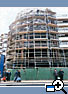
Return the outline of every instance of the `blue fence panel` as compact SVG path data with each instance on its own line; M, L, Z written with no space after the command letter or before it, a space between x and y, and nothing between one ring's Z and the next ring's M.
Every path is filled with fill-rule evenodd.
M0 65L1 77L3 77L3 73L4 63L5 57L6 56L2 55L1 54Z

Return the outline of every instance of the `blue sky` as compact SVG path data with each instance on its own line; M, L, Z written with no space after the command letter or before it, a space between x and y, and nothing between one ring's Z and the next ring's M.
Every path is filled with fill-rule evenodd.
M68 14L68 7L0 7L0 34L5 33L7 33L9 30L9 25L15 20L17 13L19 13L21 11L26 11L28 9L40 9L38 8L43 9L45 10L47 8L51 9L53 11L57 12L59 14L60 13L61 14L65 13L63 14Z

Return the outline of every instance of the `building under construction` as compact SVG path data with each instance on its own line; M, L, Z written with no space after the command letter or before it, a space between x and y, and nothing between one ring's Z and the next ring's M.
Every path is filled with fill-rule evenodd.
M31 68L48 67L64 67L68 66L66 62L66 59L63 47L62 48L58 45L60 45L59 35L60 35L58 31L58 28L57 23L58 19L56 17L56 13L48 9L44 10L45 11L41 10L32 10L25 12L20 12L17 16L15 20L9 27L10 30L8 34L8 44L6 60L7 68L13 69L14 68Z
M64 55L66 60L66 67L68 67L68 14L59 14L57 17L57 22L59 35L59 40L60 44L59 45L62 50L63 47L64 51Z

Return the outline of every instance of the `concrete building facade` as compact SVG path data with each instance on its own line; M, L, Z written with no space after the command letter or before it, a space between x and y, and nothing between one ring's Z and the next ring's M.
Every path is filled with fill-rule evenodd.
M2 34L0 36L0 54L2 54L6 56L7 44L8 38L8 34L6 33Z
M58 33L59 32L59 41L60 41L60 44L59 45L61 47L61 50L62 48L64 49L65 58L66 58L66 63L68 63L68 14L61 14L57 16ZM68 64L67 65L68 65Z

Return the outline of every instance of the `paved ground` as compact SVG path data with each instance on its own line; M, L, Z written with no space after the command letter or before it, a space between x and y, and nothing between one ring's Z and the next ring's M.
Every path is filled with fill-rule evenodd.
M29 80L25 81L27 80L23 80L20 82L16 82L12 81L8 82L0 82L0 86L43 86L44 88L45 84L52 84L53 80L45 80L47 81L43 80ZM65 86L68 86L68 80L65 80L63 81Z

